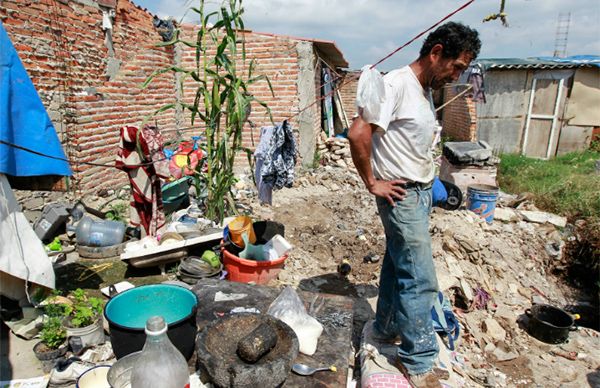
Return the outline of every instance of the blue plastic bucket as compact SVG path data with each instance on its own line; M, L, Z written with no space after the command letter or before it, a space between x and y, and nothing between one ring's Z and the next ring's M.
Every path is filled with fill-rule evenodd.
M494 214L498 192L498 187L492 186L490 185L478 184L474 185L468 186L467 191L467 208L486 220L490 224L494 218Z

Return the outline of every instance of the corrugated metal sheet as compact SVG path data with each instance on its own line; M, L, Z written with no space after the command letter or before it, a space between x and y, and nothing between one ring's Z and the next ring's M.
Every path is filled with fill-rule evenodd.
M483 66L485 70L496 69L568 69L586 67L600 66L600 56L586 55L584 56L576 56L565 58L539 57L525 58L484 58L474 61Z

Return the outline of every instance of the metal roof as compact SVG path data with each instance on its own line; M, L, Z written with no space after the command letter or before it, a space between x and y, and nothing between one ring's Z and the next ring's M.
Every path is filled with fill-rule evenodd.
M600 56L590 55L580 55L565 58L543 57L519 58L484 58L474 61L483 66L485 70L496 69L567 69L585 67L600 67Z

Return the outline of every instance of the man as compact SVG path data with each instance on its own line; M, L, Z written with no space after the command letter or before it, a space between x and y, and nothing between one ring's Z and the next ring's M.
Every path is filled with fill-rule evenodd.
M379 213L386 233L386 250L381 271L378 302L373 328L377 338L392 341L399 336L398 358L414 387L441 387L439 379L432 370L439 351L432 324L431 311L438 287L432 256L429 229L429 215L432 203L431 187L434 176L433 158L430 150L436 122L431 99L431 89L438 89L457 79L479 52L481 44L476 31L459 23L448 22L428 35L421 49L419 58L407 66L390 72L384 78L386 92L385 101L381 104L378 116L367 121L361 117L355 119L349 132L349 138L353 161L369 192L375 195Z

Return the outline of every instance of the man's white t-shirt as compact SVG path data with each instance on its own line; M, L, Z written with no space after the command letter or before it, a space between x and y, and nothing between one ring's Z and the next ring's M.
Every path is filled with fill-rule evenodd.
M430 91L424 89L409 65L405 67L392 71L384 76L384 81L386 89L386 96L377 118L370 120L370 123L379 126L378 130L373 134L372 145L372 157L371 161L374 174L376 178L386 180L401 179L423 183L430 183L434 177L434 165L431 150L436 122Z

